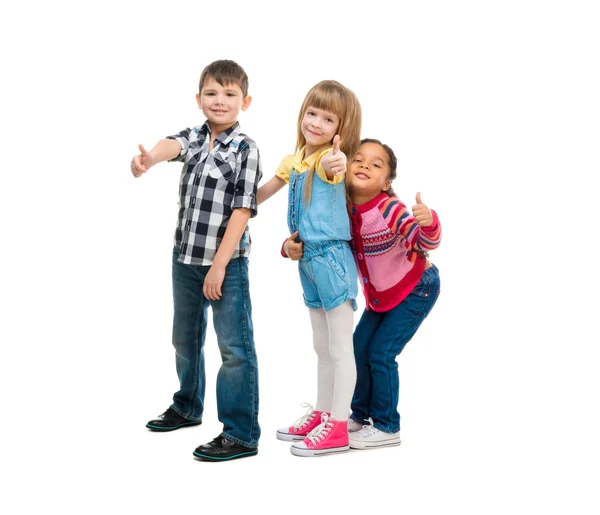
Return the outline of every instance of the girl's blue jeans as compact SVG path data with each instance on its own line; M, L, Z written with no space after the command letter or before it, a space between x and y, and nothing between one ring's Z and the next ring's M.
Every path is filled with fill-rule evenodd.
M440 292L440 281L438 268L433 265L424 272L420 281L409 295L397 306L386 312L375 312L371 310L365 310L355 330L353 339L357 373L357 381L351 406L352 411L351 418L358 423L367 424L370 417L376 429L388 433L400 432L400 415L398 411L399 389L399 379L397 357L414 335L435 304Z

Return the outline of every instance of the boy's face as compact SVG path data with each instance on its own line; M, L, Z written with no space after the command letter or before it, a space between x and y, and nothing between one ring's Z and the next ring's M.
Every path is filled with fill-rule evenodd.
M196 95L198 105L202 110L211 125L224 129L230 127L236 123L240 110L245 111L249 106L252 99L249 95L244 98L240 87L236 84L228 84L224 86L220 85L213 77L208 77L204 83L202 91Z
M370 195L376 195L389 189L391 184L388 178L390 173L389 156L383 147L375 143L369 142L361 145L353 159L349 165L349 170L346 177L352 193L360 193Z

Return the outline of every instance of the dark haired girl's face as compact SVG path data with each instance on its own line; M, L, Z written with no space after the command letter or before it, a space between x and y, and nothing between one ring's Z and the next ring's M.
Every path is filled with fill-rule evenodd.
M390 173L389 157L386 150L380 144L368 142L361 145L349 165L347 180L353 194L358 193L365 195L371 195L375 196L381 192L389 189L391 184L388 178Z

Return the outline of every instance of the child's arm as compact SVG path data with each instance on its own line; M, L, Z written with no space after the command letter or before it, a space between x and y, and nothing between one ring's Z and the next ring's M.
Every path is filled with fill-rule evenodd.
M262 175L259 152L254 142L249 141L239 147L244 147L236 162L236 174L235 191L231 206L233 210L209 271L206 276L203 288L204 295L211 300L219 300L222 294L221 287L225 277L226 267L230 260L236 247L238 246L250 218L257 214L257 188Z
M411 215L406 206L396 199L390 199L389 204L385 204L383 214L386 219L391 230L399 234L409 242L410 246L422 251L427 252L435 249L440 246L441 238L441 225L438 217L435 211L428 208L421 200L419 192L416 197L417 203L413 208L413 215Z
M181 153L182 147L178 141L171 139L162 139L148 152L140 143L139 148L141 154L134 156L131 162L131 170L135 178L139 177L151 167L161 162L173 159Z
M259 205L263 202L267 200L281 189L286 185L286 181L278 176L275 175L265 184L258 188L257 197L257 204Z
M260 204L268 199L284 187L289 181L291 170L293 166L294 155L287 155L281 162L273 177L265 184L258 189L257 196L257 204Z
M203 288L203 292L206 297L211 300L219 300L221 296L221 286L225 277L226 268L236 247L240 241L250 218L251 210L246 208L239 208L234 210L227 224L227 227L216 254L213 263L206 276Z
M441 238L441 225L436 212L428 208L421 200L420 192L417 192L416 199L417 204L412 209L414 218L419 225L419 237L417 243L418 248L425 252L432 250L440 246Z

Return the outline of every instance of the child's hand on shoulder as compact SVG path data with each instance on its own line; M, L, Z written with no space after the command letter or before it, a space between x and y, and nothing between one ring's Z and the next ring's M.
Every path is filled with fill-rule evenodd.
M332 174L336 176L343 175L346 173L347 156L340 150L340 139L339 135L336 135L333 140L333 148L332 152L328 153L322 158L321 163L324 169L328 174Z
M132 173L134 177L138 178L144 173L152 166L155 164L152 156L140 143L139 148L141 153L133 157L130 168Z
M412 208L413 215L419 225L423 227L430 226L433 222L433 217L429 208L423 203L421 199L420 192L418 192L416 196L416 204Z

